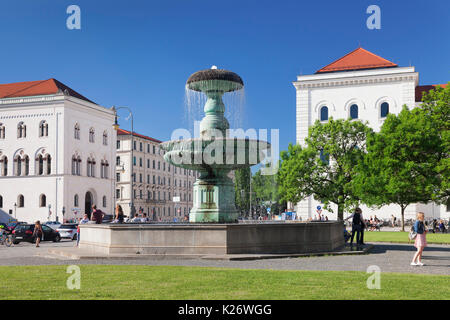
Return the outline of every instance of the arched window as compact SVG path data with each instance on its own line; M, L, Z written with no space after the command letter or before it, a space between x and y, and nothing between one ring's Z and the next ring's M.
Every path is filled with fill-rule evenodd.
M48 155L46 157L46 174L49 175L51 174L51 157L52 156Z
M387 117L387 116L389 113L389 103L385 102L384 101L381 105L380 110L380 117L383 118Z
M42 207L46 207L46 198L45 194L41 194L39 200L39 206Z
M22 174L22 160L20 156L18 154L14 160L15 164L16 164L15 167L15 175L17 176L21 176Z
M5 126L1 123L0 124L0 139L5 139L6 131L6 130Z
M103 136L103 145L106 145L104 146L108 145L108 135L106 131L104 131Z
M107 201L106 196L103 196L102 203L104 208L106 208L107 204Z
M4 157L0 159L0 175L3 176L7 176L8 174L8 158L6 156L2 156Z
M17 137L20 138L25 138L26 136L26 124L25 126L24 122L20 122L17 127Z
M24 197L23 195L19 195L17 199L17 206L21 208L24 207Z
M76 140L80 140L80 127L78 123L76 123L74 127L74 137Z
M0 196L0 208L3 208L3 199L1 195Z
M87 170L87 176L90 177L91 175L91 167L92 169L91 163L92 161L89 157L87 160L87 168L86 166Z
M75 156L75 154L72 158L72 175L77 175L77 160Z
M95 132L94 128L90 128L89 133L89 142L94 143L95 141Z
M108 161L104 160L104 162L102 159L101 164L101 177L107 179L108 179L108 169L109 165Z
M37 176L38 175L43 175L44 173L44 159L42 155L40 153L36 159Z
M29 175L30 161L28 155L25 155L23 159L24 163L24 175L28 176Z
M320 121L327 121L328 119L328 108L327 106L323 106L320 110Z
M75 194L74 197L74 207L78 207L79 205L79 198L77 194Z
M96 163L94 159L88 158L87 163L87 176L90 177L95 177L95 165Z
M41 122L39 126L39 137L47 137L48 135L48 123L44 120L42 121Z
M354 104L350 106L350 118L353 119L358 119L358 105Z
M80 156L78 156L77 160L76 175L80 176L81 174L81 163L82 161Z

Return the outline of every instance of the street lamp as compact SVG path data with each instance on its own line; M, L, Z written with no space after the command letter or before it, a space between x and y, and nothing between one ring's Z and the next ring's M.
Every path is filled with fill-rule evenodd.
M117 110L124 109L128 110L130 118L131 118L131 151L130 172L130 186L131 190L130 193L131 197L130 206L130 218L131 220L134 216L135 209L134 204L134 195L133 184L134 180L133 179L134 175L133 171L134 161L133 156L134 158L134 142L133 138L134 134L134 123L133 114L130 108L125 106L121 106L117 107L114 106L110 109L112 109L115 115L115 121L113 125L114 130L118 130L119 128L117 112Z
M17 203L14 203L14 215L16 220L17 220L16 213Z

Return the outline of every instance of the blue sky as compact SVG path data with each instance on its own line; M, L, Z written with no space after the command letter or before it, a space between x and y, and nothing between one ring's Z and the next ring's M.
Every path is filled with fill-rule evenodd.
M420 84L445 83L450 80L450 43L448 33L450 29L450 2L445 0L387 1L365 0L333 1L200 0L145 1L61 0L3 0L0 4L0 83L5 83L55 78L103 106L126 105L134 110L136 131L162 140L168 140L174 128L188 127L184 107L184 84L191 73L214 65L237 72L243 79L246 85L242 125L246 128L280 129L280 148L285 149L289 142L295 142L295 90L292 84L298 74L310 74L358 47L358 45L402 66L414 65L420 74ZM67 30L66 25L66 7L76 3L81 9L81 30ZM371 3L381 7L381 30L369 30L366 26L366 9ZM120 124L127 128L127 123L122 119Z

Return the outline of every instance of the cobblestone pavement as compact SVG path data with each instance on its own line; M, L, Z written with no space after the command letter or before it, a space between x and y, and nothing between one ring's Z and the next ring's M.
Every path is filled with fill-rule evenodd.
M272 259L248 261L220 261L195 259L197 260L187 260L107 259L68 260L64 258L57 258L53 255L43 256L49 248L74 246L75 242L65 240L58 243L46 242L42 243L39 249L28 243L23 243L10 247L0 246L0 265L60 265L83 264L138 265L161 265L184 266L223 267L231 268L254 269L292 270L353 271L366 271L369 266L374 265L379 266L382 272L396 272L405 273L450 275L450 245L430 245L425 249L423 259L424 267L409 266L415 249L412 245L404 244L377 243L368 255L329 256L297 258Z

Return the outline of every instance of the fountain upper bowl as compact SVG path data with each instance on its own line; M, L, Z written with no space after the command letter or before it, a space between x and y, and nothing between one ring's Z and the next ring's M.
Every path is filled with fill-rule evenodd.
M186 83L186 88L196 91L208 92L209 91L229 92L239 90L243 88L244 84L242 78L237 74L233 72L227 70L221 69L207 69L196 72L189 77Z

